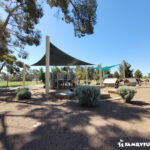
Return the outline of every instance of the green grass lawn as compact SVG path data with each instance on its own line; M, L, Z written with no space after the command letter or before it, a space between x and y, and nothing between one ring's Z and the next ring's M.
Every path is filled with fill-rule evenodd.
M0 89L0 92L9 92L11 90L9 89Z
M16 82L9 81L11 82L8 82L8 86L10 87L14 87L21 86L24 84L20 81ZM41 82L38 82L38 84L34 81L26 81L26 85L25 83L26 86L33 85L41 85ZM5 87L7 86L7 82L0 82L0 88Z

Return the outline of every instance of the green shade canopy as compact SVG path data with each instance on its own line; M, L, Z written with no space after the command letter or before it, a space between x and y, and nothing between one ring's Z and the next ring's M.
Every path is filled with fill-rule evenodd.
M70 66L85 65L94 65L89 63L88 63L75 58L65 53L58 48L54 45L51 42L50 44L50 66ZM46 64L46 55L44 55L39 61L32 65L33 66L45 66Z
M110 69L119 65L121 64L118 64L116 65L104 67L102 68L102 72ZM92 68L92 69L99 70L99 68L97 66L96 68Z
M104 73L103 78L108 78L109 74L105 74Z

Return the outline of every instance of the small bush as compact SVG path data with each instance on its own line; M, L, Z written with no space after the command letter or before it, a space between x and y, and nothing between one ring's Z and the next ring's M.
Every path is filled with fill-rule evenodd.
M28 90L30 89L24 88L20 89L18 89L16 97L18 100L29 99L31 98L31 92Z
M125 87L120 87L117 91L117 93L121 96L123 100L127 103L131 102L131 101L133 98L136 92L136 90L131 88Z
M19 88L17 89L17 93L22 90L28 90L29 92L29 88L22 87L24 88Z
M79 104L82 106L92 106L90 107L96 106L97 103L100 98L100 89L96 87L92 87L88 86L84 87L86 86L78 86L77 88L76 86L74 93L77 100L79 100Z

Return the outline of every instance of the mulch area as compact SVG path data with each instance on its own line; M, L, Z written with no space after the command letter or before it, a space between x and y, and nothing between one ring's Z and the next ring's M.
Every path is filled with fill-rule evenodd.
M127 142L150 142L150 88L137 88L137 93L134 98L133 102L130 104L124 104L122 100L117 100L105 101L99 102L98 106L94 108L80 107L77 103L72 100L57 100L52 97L47 98L44 93L44 89L35 87L31 89L32 93L32 99L28 100L15 100L15 91L5 92L0 92L0 150L115 150L119 149L118 143L121 139ZM139 149L136 147L128 147L128 149ZM146 149L144 148L140 147L139 150Z

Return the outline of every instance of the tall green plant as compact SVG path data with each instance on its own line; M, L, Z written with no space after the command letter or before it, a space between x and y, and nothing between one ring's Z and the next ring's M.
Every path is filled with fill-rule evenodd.
M142 73L139 69L137 70L136 71L134 75L135 75L135 78L139 79L143 77Z
M124 73L124 69L125 67L125 76L126 78L130 78L133 77L133 69L131 69L131 64L130 64L125 61L123 61L124 63L124 67L123 65L122 63L119 67L120 77L123 78Z
M119 78L120 76L118 72L116 70L113 75L114 78Z

